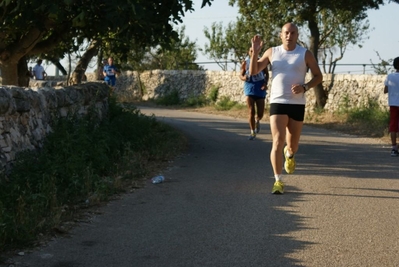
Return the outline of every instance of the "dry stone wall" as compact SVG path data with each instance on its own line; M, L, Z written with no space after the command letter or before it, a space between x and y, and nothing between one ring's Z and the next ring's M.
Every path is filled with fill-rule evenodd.
M184 70L180 71L176 70L154 70L140 73L129 71L122 74L117 80L117 89L116 93L120 101L128 101L140 99L145 100L153 99L170 94L173 90L177 90L181 99L185 99L202 95L208 95L211 90L216 87L219 89L219 100L222 96L226 96L233 100L245 105L245 98L243 94L243 83L238 77L238 72L232 71L194 71ZM324 110L333 113L344 107L346 108L361 107L368 104L370 100L376 101L382 108L387 108L387 95L383 93L385 75L381 75L325 74L323 77L323 87L328 95L328 100ZM307 112L313 112L315 104L315 97L313 89L306 93L307 101ZM307 80L311 78L308 74Z
M344 74L334 75L328 74L330 75L324 75L323 86L328 92L328 101L324 109L332 113L338 111L341 107L350 108L364 107L371 101L375 101L382 109L388 109L387 94L383 94L384 86L384 81L386 77L385 75L354 75ZM310 96L311 104L315 102L314 94Z
M109 87L102 82L90 82L77 86L64 87L64 76L44 81L37 81L31 80L29 88L6 86L0 87L0 168L7 169L15 158L18 152L28 149L37 149L41 147L47 134L52 131L52 124L56 118L68 116L70 114L85 115L92 106L97 110L100 119L108 111L108 99ZM203 95L207 96L214 88L218 88L218 99L224 96L245 105L245 97L243 93L243 83L238 77L238 73L233 71L223 71L153 70L140 73L131 71L125 72L118 77L115 94L120 101L125 102L139 99L143 100L156 99L177 90L182 100ZM325 74L323 78L323 88L328 94L328 100L324 110L332 113L344 108L362 107L368 104L370 100L376 102L383 108L387 108L387 95L383 93L385 75L375 75ZM306 92L307 102L307 112L311 113L314 109L315 99L314 90ZM87 73L88 81L95 81L96 74Z
M75 115L82 116L86 114L91 110L95 110L100 121L108 111L108 98L109 90L108 86L102 83L96 83L92 82L77 86L61 87L57 88L49 87L40 87L24 88L12 86L0 86L0 162L2 171L9 169L18 152L38 149L42 146L46 135L52 131L52 127L57 118Z

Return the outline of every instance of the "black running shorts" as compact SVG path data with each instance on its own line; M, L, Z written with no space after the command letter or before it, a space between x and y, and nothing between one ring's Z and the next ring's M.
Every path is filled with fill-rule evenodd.
M254 100L255 101L262 99L265 99L266 97L257 96L255 95L249 95L246 97L248 97Z
M305 109L305 105L295 104L285 104L274 103L270 104L270 116L279 114L282 115L286 115L294 120L299 121L303 121L304 119Z

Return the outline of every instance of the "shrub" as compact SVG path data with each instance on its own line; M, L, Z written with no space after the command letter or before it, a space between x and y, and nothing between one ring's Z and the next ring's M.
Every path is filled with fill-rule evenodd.
M203 95L199 95L201 96L191 96L184 101L182 105L186 107L199 107L207 105L208 102L205 96Z
M109 108L109 115L99 125L89 116L80 120L74 117L59 120L53 128L54 132L48 135L41 151L25 151L18 156L11 173L8 177L0 177L0 251L20 246L24 246L35 239L38 234L46 232L57 226L63 221L71 218L80 207L106 200L109 196L126 188L130 185L137 183L137 179L142 179L152 171L149 166L154 162L164 162L178 153L184 146L185 139L168 125L157 122L155 118L142 115L134 106L122 107L111 101Z
M155 101L156 104L161 105L169 106L174 105L178 105L181 103L178 90L172 90L172 91L164 96L157 98Z
M377 102L369 99L367 104L359 108L355 108L348 110L348 122L352 123L356 123L365 124L372 128L377 129L381 129L382 134L388 126L389 122L389 111L381 109Z
M212 103L216 103L216 102L218 98L219 91L219 87L215 86L212 86L209 92L209 95L208 96L211 102Z
M235 106L237 105L237 103L236 101L232 101L229 96L224 96L222 97L221 97L220 101L218 101L215 107L218 110L229 110Z

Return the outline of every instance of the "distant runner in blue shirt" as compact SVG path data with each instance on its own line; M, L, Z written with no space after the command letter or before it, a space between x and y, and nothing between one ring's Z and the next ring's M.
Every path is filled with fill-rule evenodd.
M108 59L108 64L104 66L103 73L104 77L104 81L109 85L110 85L112 91L114 91L116 82L116 74L117 74L121 73L119 71L113 63L113 59L114 58L110 57Z
M241 67L240 78L244 83L244 93L246 97L247 105L249 112L249 124L251 133L248 139L253 141L260 130L260 121L263 117L265 108L265 102L267 85L269 76L267 68L255 75L251 76L249 74L250 57L252 53L252 48L249 48L248 55L242 63ZM256 105L256 111L254 110ZM256 112L256 118L254 117Z

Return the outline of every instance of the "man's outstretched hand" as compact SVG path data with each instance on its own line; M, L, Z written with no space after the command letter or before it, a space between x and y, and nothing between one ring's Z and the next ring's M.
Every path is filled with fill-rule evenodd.
M260 35L258 34L256 35L251 39L252 47L252 51L257 55L259 55L260 50L261 51L263 44L263 42Z

